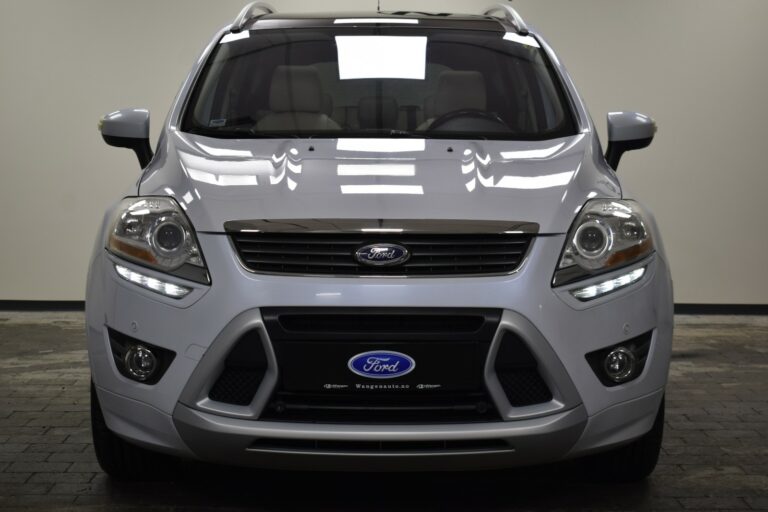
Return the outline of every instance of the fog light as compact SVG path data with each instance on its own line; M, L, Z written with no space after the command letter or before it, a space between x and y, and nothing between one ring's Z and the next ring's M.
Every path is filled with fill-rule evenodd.
M632 351L624 347L619 347L609 352L604 361L604 370L609 379L617 383L623 383L633 378L637 369L637 360Z
M123 334L111 328L108 328L110 346L115 365L120 374L130 380L140 382L145 385L152 385L157 384L167 371L176 356L175 352Z
M151 379L158 367L158 363L157 359L151 350L144 346L140 345L133 345L126 352L123 360L126 370L131 377L140 382L144 382Z

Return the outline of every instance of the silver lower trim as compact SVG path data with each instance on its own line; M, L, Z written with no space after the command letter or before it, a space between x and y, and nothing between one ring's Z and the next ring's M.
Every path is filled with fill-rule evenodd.
M485 366L485 377L488 390L498 410L505 420L519 420L544 416L573 408L582 402L579 394L562 363L544 337L534 325L520 314L505 309L498 329L490 347ZM549 402L523 407L515 407L511 405L498 379L495 369L495 362L504 334L508 331L517 334L530 349L539 364L539 372L553 394L553 399Z
M266 406L278 380L278 367L276 357L259 310L253 309L241 313L224 328L214 341L192 374L180 397L179 402L193 408L235 418L256 419ZM227 356L237 341L246 333L256 329L260 335L266 355L268 365L266 374L251 404L244 406L233 405L214 401L208 398L211 388L223 370Z
M544 463L562 459L579 440L587 422L586 410L582 405L570 410L544 417L525 420L479 424L428 425L332 425L267 422L229 418L195 410L179 403L172 417L177 431L196 456L207 461L247 466L284 469L398 471L485 469ZM355 451L250 449L257 439L282 439L330 441L444 441L502 440L510 444L511 449L372 453Z

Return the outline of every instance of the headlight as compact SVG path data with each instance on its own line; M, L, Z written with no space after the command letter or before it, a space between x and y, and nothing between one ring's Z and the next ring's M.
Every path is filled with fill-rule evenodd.
M107 242L107 249L115 255L127 260L186 279L209 285L210 280L201 252L191 225L176 201L169 197L146 197L144 198L126 198L121 204L111 225Z
M569 232L564 250L554 277L553 286L559 286L620 268L645 258L654 251L654 244L641 208L636 202L627 200L610 200L596 199L588 202L579 214Z

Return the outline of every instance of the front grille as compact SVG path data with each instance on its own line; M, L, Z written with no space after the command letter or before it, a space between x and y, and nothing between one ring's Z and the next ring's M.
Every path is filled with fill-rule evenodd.
M307 275L400 276L482 275L510 273L517 270L528 251L533 239L533 234L427 234L405 233L395 235L354 233L258 233L238 232L230 235L242 263L250 271L259 273L298 274ZM410 258L404 263L392 266L371 266L360 264L355 258L356 251L362 247L376 243L402 244L410 253Z
M404 424L486 422L499 421L500 417L485 387L484 368L491 342L502 316L500 310L449 308L262 308L262 315L275 351L279 371L277 387L261 416L264 420L323 423ZM350 358L358 354L378 350L388 350L409 354L417 363L412 373L392 380L382 381L356 376L346 367ZM382 384L401 386L396 389L376 387ZM430 384L441 384L439 388L425 388Z

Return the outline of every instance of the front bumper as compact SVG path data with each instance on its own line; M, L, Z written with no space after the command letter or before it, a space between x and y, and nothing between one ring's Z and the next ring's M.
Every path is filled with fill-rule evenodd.
M172 417L145 405L98 388L100 400L110 427L137 444L171 454L224 464L277 469L308 469L342 471L370 470L377 471L468 470L491 469L541 464L582 456L622 444L650 430L663 397L663 390L614 406L591 417L587 416L583 406L542 418L483 424L410 426L303 425L291 423L275 423L229 418L199 411L179 403Z
M161 451L213 461L266 467L348 469L462 469L500 467L548 462L598 451L636 438L650 430L666 384L671 346L672 320L671 287L665 261L657 255L642 263L649 268L643 281L591 303L573 302L564 290L552 290L549 285L563 241L563 236L538 238L520 272L504 277L437 279L344 279L252 275L241 268L225 236L201 234L200 241L214 281L210 289L199 287L183 302L167 300L138 289L115 276L109 255L96 254L88 293L87 324L92 371L109 429L132 441ZM259 307L480 307L504 309L502 326L521 333L537 356L555 393L552 402L527 408L499 407L504 421L469 425L305 425L259 421L257 409L238 410L205 401L197 375L206 375L243 323L260 322ZM121 376L110 357L106 326L174 351L178 355L160 383L152 387L135 383ZM649 330L654 332L649 361L639 379L610 389L602 385L588 364L584 354L624 341ZM448 443L441 449L427 448L426 441ZM371 444L342 445L350 441L384 443L374 449ZM494 447L474 445L474 441L499 441ZM450 441L464 442L453 450ZM390 446L387 441L408 444Z

